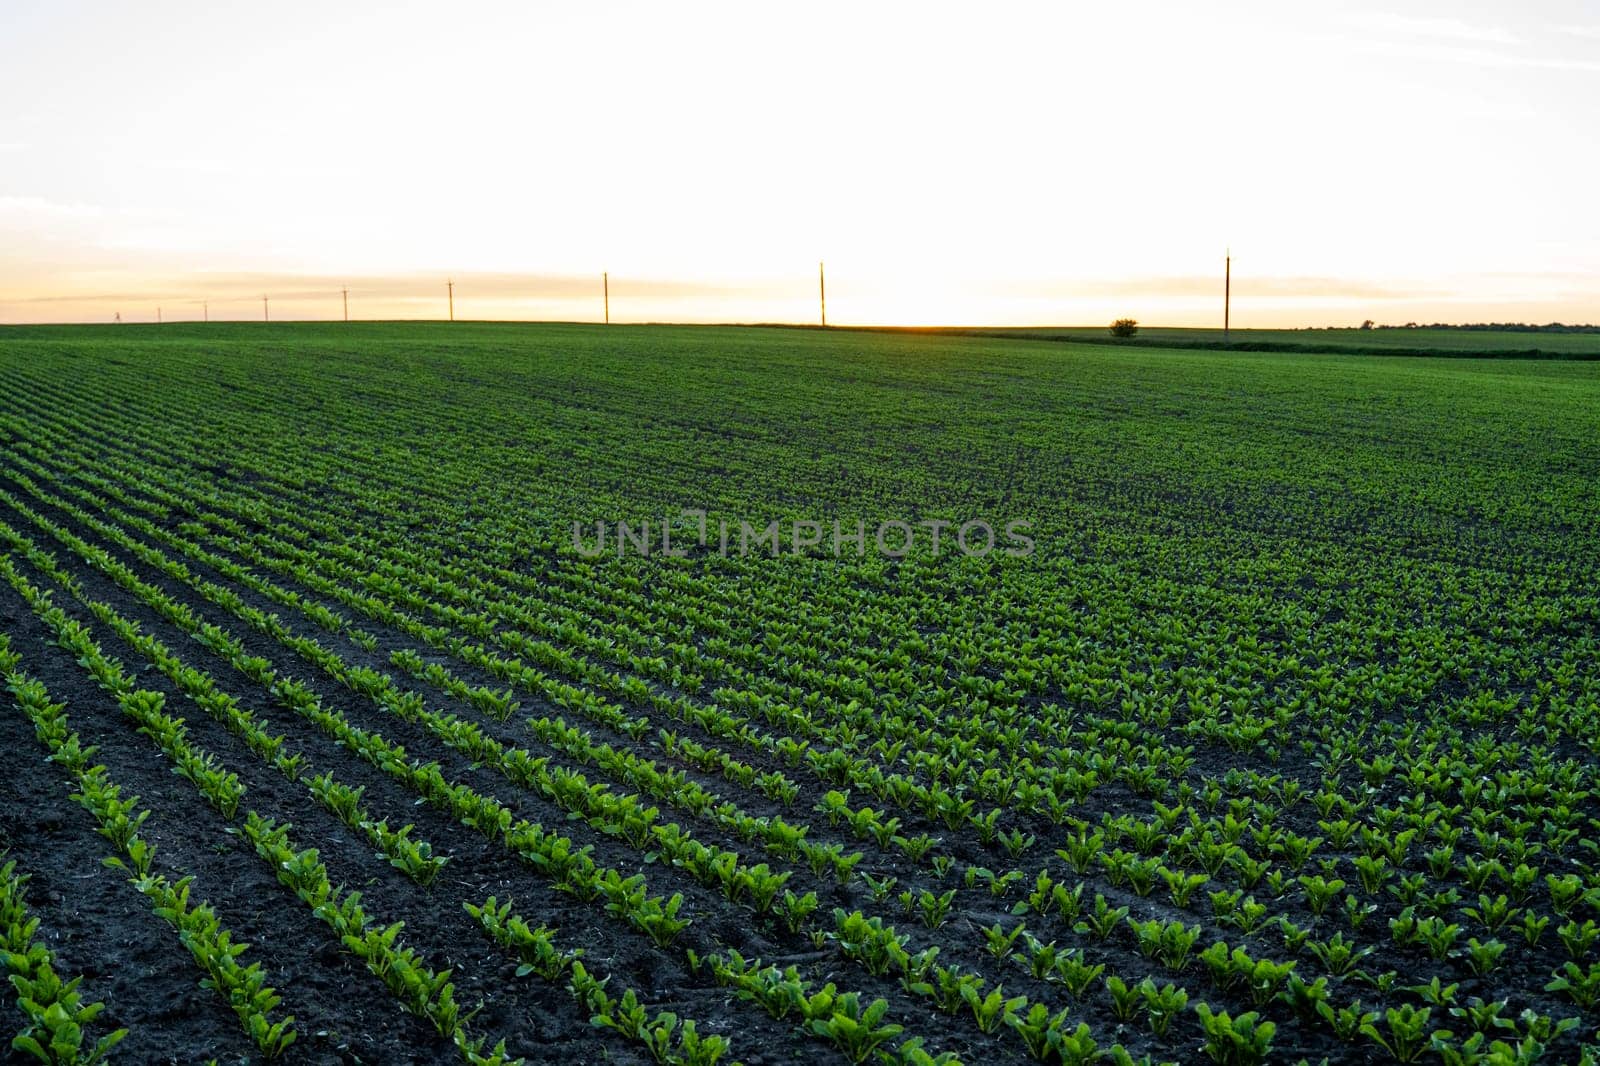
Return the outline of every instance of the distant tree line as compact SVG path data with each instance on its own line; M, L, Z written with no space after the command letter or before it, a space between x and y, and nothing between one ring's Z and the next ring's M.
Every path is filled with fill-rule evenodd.
M1440 323L1420 324L1412 321L1401 325L1385 324L1379 325L1367 319L1359 328L1364 330L1427 329L1441 329L1471 331L1539 333L1600 333L1600 325L1590 324L1567 324L1555 322L1545 324L1523 323ZM1327 326L1323 327L1308 327L1309 331L1343 329L1348 327Z

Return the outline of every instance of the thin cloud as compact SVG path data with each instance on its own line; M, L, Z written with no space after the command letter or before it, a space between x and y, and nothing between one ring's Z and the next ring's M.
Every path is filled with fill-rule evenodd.
M377 276L300 275L279 273L227 272L152 280L148 288L77 295L45 295L15 300L19 303L49 303L148 300L152 299L258 300L262 294L280 300L336 299L347 287L352 298L398 302L436 302L444 297L446 279L454 279L457 300L528 301L565 301L592 297L602 288L600 275L589 276L498 273L471 273ZM613 297L661 300L720 298L770 298L791 294L793 282L765 281L730 283L634 278L612 273L609 283Z
M53 295L13 298L9 302L19 304L41 304L95 302L131 302L167 298L165 294L146 292L104 292L100 293L65 295Z
M0 215L30 216L35 217L78 218L95 217L104 213L102 208L88 204L59 202L40 197L0 195Z
M1358 12L1343 18L1345 26L1357 32L1351 43L1370 53L1493 68L1563 70L1585 72L1600 71L1600 61L1554 56L1502 26L1467 22L1459 19L1409 16L1384 12ZM1591 39L1600 39L1600 26L1560 26L1541 29L1542 37L1552 32Z
M1524 44L1524 40L1502 27L1475 24L1452 18L1421 17L1374 11L1354 13L1346 21L1369 31L1390 33L1422 38L1431 38L1465 42L1511 46Z
M1362 41L1357 44L1369 52L1415 60L1429 60L1500 69L1536 69L1587 72L1600 72L1600 62L1556 57L1512 54L1481 49L1442 44L1412 43L1385 41Z

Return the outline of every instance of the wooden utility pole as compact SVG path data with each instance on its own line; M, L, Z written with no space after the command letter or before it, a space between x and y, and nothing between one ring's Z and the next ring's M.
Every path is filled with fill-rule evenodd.
M604 320L605 324L609 324L609 285L608 272L603 272L604 313Z
M209 313L208 302L203 301L203 321L207 324L209 321Z
M346 323L349 321L348 310L348 288L346 287L342 289L343 305L343 319Z
M825 329L827 325L826 312L826 297L824 264L819 260L819 292L821 319L821 326Z
M453 279L447 282L447 287L449 306L449 321L454 322L453 306Z
M162 317L162 310L158 305L158 317L157 315L158 324L161 324L163 320Z
M1224 325L1224 343L1229 344L1231 307L1231 248L1227 253L1225 259L1225 302Z
M263 298L263 310L264 322L269 322L270 320L268 301L268 297L264 295Z

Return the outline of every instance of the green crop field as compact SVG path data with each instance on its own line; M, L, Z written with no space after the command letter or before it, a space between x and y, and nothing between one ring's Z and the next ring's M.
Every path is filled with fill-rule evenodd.
M330 1062L1445 1063L1595 1062L1600 985L1600 362L1198 351L933 334L714 327L273 324L0 328L0 751L1 936L16 996L0 997L20 1055L52 1062Z

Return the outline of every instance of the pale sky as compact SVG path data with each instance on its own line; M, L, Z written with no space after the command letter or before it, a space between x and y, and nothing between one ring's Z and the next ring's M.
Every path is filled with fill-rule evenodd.
M266 293L275 318L338 318L346 285L353 317L443 317L446 278L455 278L457 317L599 319L601 271L610 271L613 321L815 321L817 261L827 260L830 323L1092 324L1127 315L1152 325L1220 325L1222 255L1233 248L1235 327L1422 321L1600 321L1600 123L1600 4L1572 0L1306 5L1277 2L800 3L244 2L0 0L0 322L169 319L259 318Z

